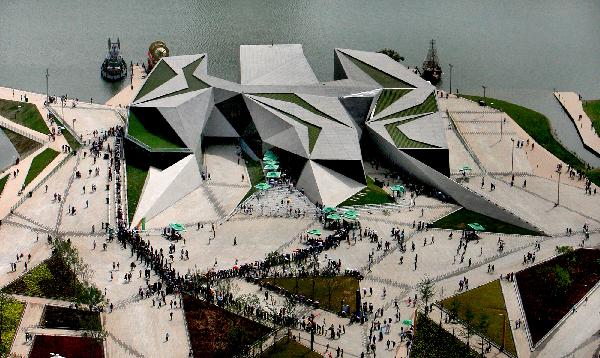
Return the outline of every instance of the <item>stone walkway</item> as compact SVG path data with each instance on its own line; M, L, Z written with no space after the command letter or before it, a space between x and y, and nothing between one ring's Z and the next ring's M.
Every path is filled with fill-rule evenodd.
M554 95L573 122L585 146L597 156L600 157L600 137L593 127L591 119L588 116L583 109L583 105L578 93L572 92L554 92Z

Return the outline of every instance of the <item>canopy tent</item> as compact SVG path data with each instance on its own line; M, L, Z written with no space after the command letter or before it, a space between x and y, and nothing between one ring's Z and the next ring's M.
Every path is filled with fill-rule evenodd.
M174 230L178 232L184 232L186 231L185 227L181 224L177 223L173 223L169 224L169 227Z
M263 160L263 165L277 165L280 163L276 160Z
M473 230L476 231L485 231L485 227L478 223L469 223L467 226Z
M277 160L277 156L272 152L271 151L267 151L264 155L263 157L263 161L273 160Z
M340 220L341 218L341 216L340 215L336 213L333 213L329 215L325 218L332 220Z
M405 192L405 190L404 186L397 184L395 185L393 185L390 189L394 192L401 192L401 193Z
M346 211L343 215L344 218L350 220L357 220L358 218L358 213L352 210Z
M275 170L279 169L279 165L277 164L267 164L265 165L264 166L264 170Z
M262 182L255 185L255 188L259 190L266 190L272 187L270 186L272 185L267 184L269 183Z
M328 214L336 211L336 209L332 207L326 207L322 210L324 214Z
M281 176L281 172L280 172L270 171L272 172L268 172L266 175L267 178L280 178Z
M312 230L308 230L307 233L313 235L320 236L321 234L321 230L317 229L310 229Z

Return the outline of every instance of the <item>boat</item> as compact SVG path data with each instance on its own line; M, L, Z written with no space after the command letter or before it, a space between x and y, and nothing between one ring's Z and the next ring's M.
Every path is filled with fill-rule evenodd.
M163 41L154 41L150 46L147 54L148 58L148 62L146 70L149 73L152 69L158 62L161 58L169 56L169 49Z
M437 84L441 79L442 75L442 71L437 54L437 51L435 45L435 40L432 39L430 43L431 46L424 61L422 66L421 77L426 80L433 84Z
M119 81L123 79L127 76L127 65L125 61L120 54L120 41L118 37L117 42L112 42L110 38L108 40L108 53L101 66L100 72L103 79L109 81Z

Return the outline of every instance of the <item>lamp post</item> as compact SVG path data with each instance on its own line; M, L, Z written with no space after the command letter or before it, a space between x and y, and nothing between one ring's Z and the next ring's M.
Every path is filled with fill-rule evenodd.
M449 64L449 89L450 95L452 92L452 73L453 65L451 64Z
M557 188L557 201L555 206L558 206L560 203L560 184L561 170L557 168L558 177Z
M514 148L515 142L514 138L511 138L511 174L514 174Z
M45 78L46 76L46 103L49 104L49 70L47 67Z
M488 88L484 85L482 85L483 91L483 99L485 103L486 100L486 88Z
M504 350L505 334L506 326L505 317L503 313L498 314L501 316L502 316L503 321L502 330L502 340L500 350L501 351L503 352Z

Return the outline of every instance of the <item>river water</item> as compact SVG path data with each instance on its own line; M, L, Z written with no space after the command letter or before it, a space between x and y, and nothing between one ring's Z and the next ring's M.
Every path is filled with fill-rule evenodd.
M302 43L308 59L320 80L331 80L333 75L333 49L337 47L370 50L386 47L397 49L406 59L404 63L409 66L420 65L426 53L430 39L436 39L441 61L447 73L449 63L453 64L453 87L464 93L482 94L481 84L487 86L486 95L508 100L539 110L550 118L560 140L585 160L600 167L600 159L583 149L575 129L551 94L553 89L578 91L586 98L600 98L600 2L596 0L563 1L477 0L447 1L417 0L178 0L127 0L57 0L40 2L36 0L0 0L0 85L41 92L45 92L45 69L50 68L50 92L102 103L116 93L122 84L107 84L99 78L99 66L107 51L107 37L120 37L124 56L128 61L143 62L149 44L156 39L165 40L172 54L209 53L209 73L232 80L239 80L239 44ZM439 84L442 89L448 89L448 82Z

